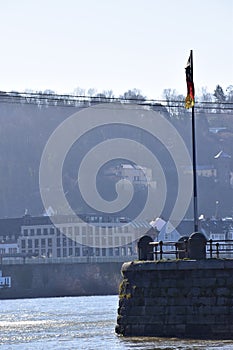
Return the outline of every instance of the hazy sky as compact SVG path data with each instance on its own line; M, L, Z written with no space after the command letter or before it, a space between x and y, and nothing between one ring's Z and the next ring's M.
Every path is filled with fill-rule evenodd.
M186 91L184 68L191 48L193 49L194 61L194 75L196 90L205 86L211 93L218 83L225 88L233 83L233 0L105 0L14 0L8 1L0 0L0 11L1 50L0 61L0 90L5 91L17 90L22 92L26 89L39 90L51 89L58 93L72 93L76 87L95 88L100 91L112 89L116 96L129 89L137 88L150 98L160 98L164 89L171 88L185 95Z

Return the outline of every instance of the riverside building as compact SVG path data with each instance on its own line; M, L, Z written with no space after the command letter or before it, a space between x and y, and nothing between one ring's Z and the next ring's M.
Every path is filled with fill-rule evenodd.
M21 219L20 232L17 241L19 254L29 257L50 258L56 259L63 258L88 258L92 261L105 260L120 260L125 260L128 256L132 260L137 254L137 241L140 236L146 233L151 226L146 222L130 222L125 218L111 216L81 215L83 216L57 216L49 217L45 216L39 217L34 217L26 215Z

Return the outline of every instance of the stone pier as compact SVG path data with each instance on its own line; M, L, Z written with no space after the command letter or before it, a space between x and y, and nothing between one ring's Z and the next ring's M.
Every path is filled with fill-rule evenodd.
M125 336L147 336L170 337L218 339L233 339L233 260L209 259L203 260L182 260L160 261L143 261L131 262L123 264L122 269L123 280L121 283L119 293L119 304L116 333Z

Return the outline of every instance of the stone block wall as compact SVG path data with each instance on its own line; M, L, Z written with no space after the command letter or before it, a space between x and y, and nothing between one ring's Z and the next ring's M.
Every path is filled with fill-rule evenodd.
M116 333L126 336L191 337L189 338L227 339L233 339L233 260L207 259L209 260L145 261L126 263L122 266L122 270L123 280L120 285L119 294L119 303Z

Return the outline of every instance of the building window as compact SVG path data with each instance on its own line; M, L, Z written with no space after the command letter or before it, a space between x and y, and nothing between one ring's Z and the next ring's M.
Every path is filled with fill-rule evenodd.
M49 238L48 241L48 246L51 247L52 247L52 238Z
M28 236L28 230L26 229L23 230L23 235L26 236Z
M102 236L102 245L104 245L105 247L106 243L106 235L105 232Z
M109 256L113 256L113 248L109 248Z
M44 248L45 248L45 239L41 239L41 247Z
M121 245L125 245L126 244L126 240L125 237L121 237Z
M54 228L50 228L50 233L52 236L55 232Z
M82 255L84 256L88 256L88 248L87 247L83 247L82 250Z
M72 235L72 231L73 233L72 227L68 227L68 234L71 235Z
M60 247L61 245L61 239L59 238L58 237L56 241L57 243L57 247Z
M47 256L48 258L52 257L52 249L48 249Z
M127 251L127 255L131 256L132 254L132 246L128 246Z
M89 247L89 254L87 255L91 256L94 256L94 248L93 247Z
M37 228L36 233L37 231L37 235L41 235L41 228Z
M9 252L10 254L14 254L17 253L17 248L9 248Z
M30 236L34 236L34 229L30 229Z
M82 244L85 245L87 244L87 237L83 235L82 238Z
M34 244L35 244L35 248L38 248L39 246L39 239L35 239Z
M63 236L63 246L66 246L67 242L67 240L65 236Z
M81 248L77 247L75 249L75 256L80 256L80 249Z
M121 255L124 256L126 255L126 249L127 248L123 247L121 249Z
M100 256L100 248L96 248L95 251L96 256Z
M73 254L73 249L71 248L69 248L69 256L72 256Z
M61 249L57 249L57 257L61 257Z
M93 235L93 227L89 226L88 225L88 231L87 229L88 233L88 234Z
M48 229L46 228L43 229L43 234L46 235L48 235Z
M46 257L46 253L45 249L41 249L41 256Z
M119 247L116 247L115 250L115 256L119 256L120 255L119 252Z
M75 235L79 235L79 228L80 227L76 226L74 228Z
M102 248L102 256L106 256L106 248Z
M73 240L72 239L68 239L68 243L69 247L72 247L73 243Z
M31 249L32 247L32 239L28 239L28 248Z
M26 248L26 242L24 238L22 241L21 239L21 248L24 249Z
M67 257L67 252L66 248L63 248L63 257Z

